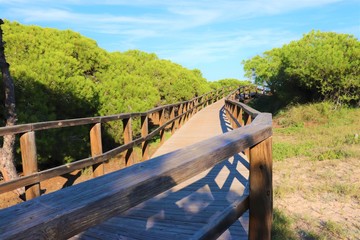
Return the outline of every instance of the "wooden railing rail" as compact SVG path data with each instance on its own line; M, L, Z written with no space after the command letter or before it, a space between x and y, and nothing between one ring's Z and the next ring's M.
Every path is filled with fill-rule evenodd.
M272 138L270 135L269 137L253 146L243 149L250 162L250 172L249 181L250 185L249 208L250 215L249 230L249 239L271 239L271 229L272 221L273 201L272 178ZM247 127L255 128L262 125L272 126L271 114L266 113L262 113L240 102L233 100L234 98L235 91L228 95L225 101L225 109L227 117L228 118L233 129L243 129ZM233 218L233 222L238 218ZM239 89L240 93L243 89Z
M225 96L230 90L228 87L223 89L214 91L195 98L191 100L173 104L158 107L145 112L137 113L125 113L108 116L94 117L63 120L17 125L9 127L4 127L0 128L0 136L11 134L21 134L21 147L24 176L14 180L6 182L0 183L0 194L6 192L14 190L21 187L26 187L26 199L28 200L41 195L39 184L42 181L87 167L93 166L93 173L94 177L101 176L104 172L104 168L103 163L121 153L125 152L125 163L127 167L137 162L134 158L133 149L136 146L141 145L142 149L142 160L149 160L149 141L159 134L162 142L164 141L164 133L166 128L171 125L171 131L172 133L177 129L191 116L196 112L205 106ZM35 132L41 130L87 125L93 124L90 133L91 157L86 158L67 164L46 170L38 172L37 167ZM109 151L103 153L102 149L101 124L111 121L121 121L123 122L123 136L124 144ZM141 118L141 135L138 139L133 139L132 126L132 118ZM149 118L159 126L149 133ZM169 112L167 120L165 117L165 112Z
M258 113L251 124L184 148L129 167L76 185L56 192L45 195L0 211L0 239L65 239L71 237L116 215L196 175L222 161L250 148L250 195L238 200L222 212L216 220L206 225L194 234L193 239L214 239L224 231L249 208L250 214L249 239L270 239L270 233L272 210L271 159L271 147L272 125L271 114ZM232 106L242 106L233 101L227 101L226 110L232 114L231 110ZM90 159L104 158L104 154Z

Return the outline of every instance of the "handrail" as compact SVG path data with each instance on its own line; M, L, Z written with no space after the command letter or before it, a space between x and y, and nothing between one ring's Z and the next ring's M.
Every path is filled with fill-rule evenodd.
M120 120L128 118L135 117L145 116L152 113L160 111L167 108L176 107L193 102L197 100L213 94L217 95L218 89L213 91L194 98L190 100L161 106L152 109L145 112L125 113L117 114L106 116L91 117L61 120L41 122L35 123L21 124L12 126L4 127L0 127L0 136L23 133L33 131L51 129L59 128L76 126L90 124L99 123L103 123L116 120ZM212 99L206 99L211 101ZM198 104L197 106L202 105Z
M187 147L126 168L79 184L14 206L0 211L0 238L23 238L27 236L39 239L61 239L68 238L83 231L152 197L192 177L222 161L246 149L251 147L253 157L250 161L250 185L255 176L252 172L267 169L266 165L259 167L259 161L264 150L269 150L268 144L262 145L272 136L271 123L271 115L260 113L251 125L240 128ZM225 219L236 219L246 210L248 205L252 209L252 194L257 191L255 187L260 184L255 184L250 186L250 197L244 197L238 204L239 208L225 210ZM194 239L206 237L216 226L216 235L220 234L230 223L226 221L218 221L208 228L206 226L194 235ZM68 228L62 226L66 220ZM250 210L250 227L252 210Z
M250 173L249 177L250 189L249 196L245 195L225 209L216 220L207 224L196 232L192 239L199 239L216 238L248 209L250 214L249 225L249 239L270 239L272 216L272 165L271 149L272 123L271 114L259 112L251 108L243 109L244 105L230 99L225 99L225 110L234 130L181 149L126 168L76 185L56 192L45 195L0 211L0 239L34 238L39 239L62 239L71 237L116 215L123 212L136 205L192 177L240 152L245 152L250 161ZM65 222L67 227L62 227Z
M102 175L104 171L97 165L103 163L108 160L125 151L131 152L136 145L142 144L142 159L145 160L149 159L148 150L148 143L152 138L160 133L162 142L164 139L164 132L166 127L171 125L172 134L185 121L201 108L206 105L217 100L230 90L224 88L222 89L213 91L194 98L190 100L158 107L152 109L145 112L133 113L124 113L106 116L61 120L35 123L23 124L7 127L0 127L0 136L11 134L22 134L20 140L27 139L27 144L21 144L21 152L25 152L29 149L36 153L35 135L30 133L41 130L78 126L90 124L95 124L91 132L97 127L100 128L99 124L111 121L123 120L124 126L124 144L104 153L100 152L90 157L82 159L63 165L42 171L37 172L37 161L36 157L31 159L27 156L23 156L23 166L29 166L34 170L30 171L23 170L29 173L24 176L10 181L0 183L0 194L6 192L27 186L33 186L27 189L26 194L26 200L31 199L40 195L40 182L57 176L72 172L75 170L82 169L93 165L94 177ZM151 114L157 113L159 116L168 109L173 113L170 120L160 122L158 127L148 134L148 122ZM132 140L131 123L131 119L137 117L142 117L142 127L144 130L139 138ZM99 136L95 136L98 140L93 147L100 147L102 150L101 137L101 129ZM127 166L133 164L134 160L130 153L125 160ZM175 117L175 107L179 111Z

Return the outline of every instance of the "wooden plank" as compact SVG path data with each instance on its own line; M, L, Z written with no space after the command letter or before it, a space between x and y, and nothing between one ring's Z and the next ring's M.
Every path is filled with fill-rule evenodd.
M252 118L255 118L259 113L260 115L260 112L254 109L243 103L232 100L227 99L224 101L228 102L233 105L237 105L241 107L245 113L246 113L252 116Z
M273 200L272 179L272 138L270 137L265 140L250 148L250 175L249 179L250 183L250 198L249 208L250 212L249 235L249 239L271 239L271 233Z
M210 222L204 226L189 239L195 240L216 239L231 226L234 222L238 220L240 216L242 216L244 212L246 212L249 206L249 200L248 196L243 196L242 198L236 201L222 211L217 217L217 218Z
M23 171L25 176L33 174L38 172L37 155L36 145L35 140L35 132L32 132L34 131L23 134L20 138L20 144L22 160L23 167ZM40 182L37 182L30 185L25 186L25 196L26 200L29 200L40 196Z
M189 239L192 233L197 229L202 226L198 224L185 224L174 226L174 224L170 222L159 221L157 224L147 231L141 228L147 225L146 219L128 218L124 219L116 217L98 227L92 228L79 235L77 239L147 239L159 240L180 239ZM164 229L171 230L169 231L164 231Z
M68 238L115 215L120 213L190 178L229 157L271 136L271 125L261 125L260 122L268 122L268 119L259 119L256 127L247 126L204 141L174 152L132 166L76 185L23 203L0 211L0 239L13 238L22 238L27 235L37 239L51 239ZM64 221L68 227L63 228Z
M233 182L234 172L234 167L230 173L225 171L219 171L224 164L220 163L212 168L177 186L131 209L124 213L80 234L80 239L88 239L90 233L96 232L99 236L107 236L109 233L118 238L130 239L140 237L141 238L152 239L152 235L155 239L162 239L166 237L175 237L175 239L188 239L201 228L218 220L221 212L229 206L229 194L243 194L243 189L237 188L236 184L231 184L231 186L221 187L213 183L221 176L229 178L228 182ZM247 239L247 226L240 226L238 221L231 229L224 234L224 238L219 239L229 239L229 235L234 239ZM171 236L175 229L182 233L186 232L189 236ZM138 222L130 227L129 225L135 218ZM202 175L206 175L205 179Z
M100 123L96 123L92 128L91 127L90 134L91 155L93 157L95 157L100 155L103 153L102 144L101 124ZM99 163L92 166L93 172L93 177L97 177L103 175L104 173L104 165L103 163Z
M17 179L0 184L0 194L6 192L11 191L18 188L29 185L46 180L51 178L78 170L87 167L92 166L92 165L106 161L131 148L137 144L140 144L145 139L138 139L129 143L130 144L123 145L108 151L101 155L93 158L94 157L87 158L63 165L57 167L32 174L28 176L21 177Z

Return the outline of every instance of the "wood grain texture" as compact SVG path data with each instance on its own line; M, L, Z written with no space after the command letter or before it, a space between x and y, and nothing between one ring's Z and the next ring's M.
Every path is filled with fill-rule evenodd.
M91 166L94 164L101 163L114 157L118 154L146 141L150 140L169 124L173 124L174 122L176 126L183 117L185 113L181 113L180 105L172 104L175 106L179 107L179 115L172 120L167 121L164 125L157 128L150 133L146 137L142 137L133 141L113 149L95 158L88 158L51 169L36 173L11 181L0 184L0 193L11 191L24 186L29 185L60 175L72 172L72 171ZM89 118L61 121L56 121L40 123L33 125L34 124L17 125L15 130L21 132L27 129L45 129L55 127L75 126L78 125L91 123L104 122L108 120L117 120L131 116L138 116L138 113L134 113L130 114L121 114L102 117ZM196 98L200 103L194 107L199 110L204 108L208 94L205 94ZM12 127L9 128L0 128L0 133L2 129L6 132L10 131ZM233 102L226 100L226 104L233 104ZM271 115L269 118L271 123ZM140 115L144 116L142 112ZM162 108L158 107L157 110Z
M133 138L132 125L132 118L122 119L123 123L123 134L124 144L128 144L132 142ZM126 166L130 166L134 164L135 162L133 151L133 148L131 147L127 149L125 155L125 162Z
M153 112L157 112L163 109L182 104L189 102L188 100L183 102L166 105L151 109L145 112L137 113L125 113L117 114L106 116L90 117L86 118L70 119L44 122L24 124L17 125L6 127L0 127L0 137L5 135L23 133L33 131L51 129L77 126L90 124L103 123L107 122L112 121L120 120L132 117L138 117L153 113ZM212 91L214 92L207 93L201 96L194 98L193 100L201 99L206 96L216 94L216 91Z
M246 212L249 206L249 200L248 196L244 195L239 199L238 199L222 211L217 217L217 218L207 224L194 234L190 239L195 240L203 240L218 239L221 235L225 231Z
M96 178L88 181L32 200L0 211L0 239L8 238L19 239L29 236L33 239L68 238L80 232L130 208L194 176L227 158L271 136L271 126L259 124L268 119L259 119L258 124L253 127L247 126L198 143L139 164L134 165L125 169ZM65 222L68 227L63 229Z
M272 221L273 201L272 178L272 138L270 137L250 148L250 201L249 206L250 212L249 239L253 240L258 239L271 239L271 229Z
M91 128L90 133L90 142L91 152L91 156L94 157L101 155L103 153L102 144L101 124L99 123L97 123ZM99 163L92 166L93 172L93 177L97 177L103 175L104 173L104 163Z
M149 119L147 114L146 116L141 116L141 135L143 138L147 137L148 133L148 123ZM142 144L142 160L148 160L149 158L149 143L146 139Z
M38 172L37 155L36 145L35 138L35 132L30 132L23 134L20 138L20 144L22 160L23 168L23 172L25 176L33 174ZM29 200L40 196L40 182L37 182L32 184L25 186L25 196L26 200Z
M165 117L165 109L163 109L158 113L159 115L159 124L160 126L164 126L165 122L166 122ZM163 128L160 132L160 144L163 144L165 140L165 128Z

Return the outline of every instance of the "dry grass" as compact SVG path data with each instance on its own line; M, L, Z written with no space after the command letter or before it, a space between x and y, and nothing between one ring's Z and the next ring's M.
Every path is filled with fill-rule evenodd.
M360 233L360 144L358 138L360 131L360 109L349 109L333 110L329 104L322 106L314 105L298 106L280 114L275 120L280 127L274 130L274 164L273 168L274 186L274 199L275 217L273 233L274 239L359 239ZM312 112L312 114L299 114L305 111Z

